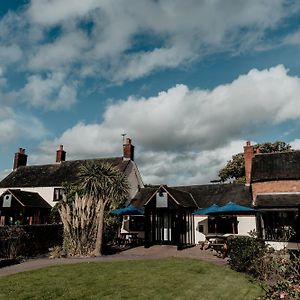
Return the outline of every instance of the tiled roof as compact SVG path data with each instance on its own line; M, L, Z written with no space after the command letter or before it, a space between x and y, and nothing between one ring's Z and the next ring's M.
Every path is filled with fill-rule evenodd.
M276 180L300 179L300 151L292 151L288 152L282 152L263 154L258 154L254 156L252 163L252 168L251 181L254 182Z
M16 189L8 189L7 192L2 193L5 194L10 193L14 196L13 197L17 199L21 205L25 207L42 208L50 209L52 208L50 204L37 193L35 192L31 192L23 191Z
M188 192L184 191L174 188L169 187L165 187L165 188L169 193L171 195L177 200L181 207L188 207L197 208L197 205L193 198L193 196Z
M196 202L199 208L204 208L209 206L213 204L223 205L231 201L241 205L247 206L251 206L252 202L252 198L250 188L242 184L208 184L206 185L177 186L173 188L182 190L191 194Z
M153 186L149 187L141 188L134 197L131 201L131 204L135 206L136 208L140 209L144 209L144 205L157 190L158 190L159 186Z
M124 160L120 157L116 158L94 159L67 161L61 163L45 165L22 166L17 169L13 171L5 178L0 182L0 188L19 187L38 187L61 186L65 182L72 183L76 182L80 166L89 163L87 162L104 163L108 163L117 168L123 173L130 162L129 160Z
M189 207L204 208L209 206L213 204L223 205L231 201L241 205L244 205L250 207L252 204L252 198L251 194L250 189L243 184L210 184L206 185L196 185L186 186L166 187L168 190L183 207ZM143 209L145 204L149 199L157 190L160 186L156 186L152 187L147 187L142 189L138 192L134 198L131 203L139 209Z
M277 208L284 207L299 207L300 205L300 194L294 193L296 194L290 193L280 193L276 194L262 194L257 196L255 205L258 207L279 207Z

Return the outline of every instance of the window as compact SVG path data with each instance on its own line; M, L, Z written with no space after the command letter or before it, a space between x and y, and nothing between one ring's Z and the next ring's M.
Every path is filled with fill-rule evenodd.
M144 216L130 216L129 225L129 230L132 231L144 231Z
M296 210L286 210L278 211L265 211L261 212L260 226L262 233L262 237L267 240L274 241L281 241L300 242L300 235L299 212Z
M204 233L204 225L199 224L200 222L198 224L198 230L200 233Z
M164 208L168 207L168 200L167 193L163 192L158 192L156 195L156 207L159 208Z
M63 189L61 188L54 188L53 202L54 201L58 201L63 199L63 194L64 196Z
M237 234L238 232L237 216L218 216L214 217L210 216L208 219L208 232L210 233L214 233L229 234L227 233L233 234Z

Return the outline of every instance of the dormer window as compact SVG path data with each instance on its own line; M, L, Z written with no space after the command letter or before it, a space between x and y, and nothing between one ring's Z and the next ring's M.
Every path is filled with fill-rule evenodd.
M54 188L53 201L58 201L63 199L63 193L64 195L63 190L62 188L61 188Z

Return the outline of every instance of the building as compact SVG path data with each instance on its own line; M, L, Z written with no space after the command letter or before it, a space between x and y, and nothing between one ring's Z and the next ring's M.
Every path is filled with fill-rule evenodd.
M255 231L271 245L276 249L286 248L297 249L300 241L300 226L299 222L300 210L300 151L295 151L280 153L271 153L267 154L255 153L252 145L248 141L244 149L246 184L215 184L169 187L164 185L146 187L140 190L130 203L139 209L144 210L144 226L141 221L143 217L139 216L131 216L125 217L122 230L126 232L134 232L145 238L145 245L150 246L154 244L172 244L182 248L203 241L209 234L224 234L247 235ZM242 212L226 214L204 215L193 214L195 210L208 207L214 204L222 206L230 201L243 206L255 208L254 212ZM139 218L140 227L135 226L135 218Z
M1 222L5 224L22 220L27 223L46 222L47 205L53 205L63 197L63 183L76 183L80 167L88 162L103 163L110 163L126 175L130 184L130 196L127 203L144 212L144 215L124 215L121 233L127 234L134 233L140 238L144 239L146 247L156 244L169 244L176 245L179 249L204 241L208 235L222 234L249 235L252 231L256 231L271 245L277 249L285 247L290 248L295 248L300 240L300 151L263 154L254 151L253 147L248 141L244 149L246 184L215 184L180 186L171 187L164 185L150 186L144 187L140 174L134 160L134 148L130 139L126 139L123 148L123 156L119 157L82 160L66 161L66 153L61 145L56 152L56 163L47 165L27 166L27 156L22 148L15 154L14 165L14 170L0 182L0 196ZM239 205L255 208L255 211L237 212L210 215L196 214L196 210L206 208L214 204L222 206L229 202L233 202ZM28 198L34 199L35 207L30 207Z
M137 193L139 189L143 187L143 182L136 164L134 160L134 147L131 142L131 139L127 138L123 146L123 157L102 158L81 160L66 161L66 153L61 144L56 153L56 163L52 164L27 166L27 156L25 153L25 149L20 148L19 150L15 155L13 167L13 171L5 178L0 183L0 197L3 198L8 190L12 192L16 190L23 192L27 192L36 193L50 205L53 206L63 197L63 184L66 183L73 184L78 180L78 173L81 166L90 162L99 163L108 163L115 167L127 176L130 185L129 200ZM22 197L26 194L22 193L20 200L22 201Z
M51 210L51 205L42 198L38 193L34 192L23 191L16 189L7 189L0 197L0 205L1 209L0 218L0 225L11 225L26 224L30 225L35 224L44 224L49 222L49 217Z
M228 233L244 235L249 235L250 232L256 229L256 219L254 213L242 213L210 217L206 215L198 215L193 213L198 209L207 207L213 204L224 205L231 201L248 207L252 205L252 198L250 188L242 184L209 184L205 185L198 185L169 187L165 185L157 186L149 186L141 189L135 196L131 202L132 205L139 209L144 210L144 217L139 216L128 216L124 218L123 227L123 231L132 232L137 233L145 238L145 245L146 247L156 244L168 244L175 245L180 249L204 241L208 234L216 234L216 228L218 233ZM137 227L134 225L136 217L140 220L144 218L144 225Z
M252 145L248 142L244 148L245 152L246 184L250 184L251 188L253 205L258 211L257 218L258 229L261 236L263 238L276 249L284 247L291 248L298 248L297 243L300 243L300 151L294 151L271 153L262 154L258 152L254 153Z

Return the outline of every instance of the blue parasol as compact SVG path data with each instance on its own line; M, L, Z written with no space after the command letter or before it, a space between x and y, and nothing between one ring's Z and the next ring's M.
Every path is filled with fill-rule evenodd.
M256 210L252 208L240 205L233 202L228 202L227 204L219 208L219 210L215 212L218 213L222 214L229 213L247 213L247 212L251 213L252 212L253 214Z
M211 213L215 213L219 211L220 207L218 205L214 204L206 208L197 210L192 214L196 214L205 215Z
M139 209L135 207L131 204L130 205L124 208L116 209L111 211L112 214L119 215L144 215L144 211Z

